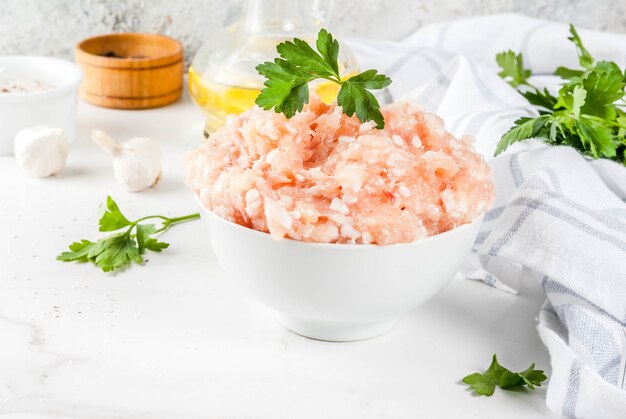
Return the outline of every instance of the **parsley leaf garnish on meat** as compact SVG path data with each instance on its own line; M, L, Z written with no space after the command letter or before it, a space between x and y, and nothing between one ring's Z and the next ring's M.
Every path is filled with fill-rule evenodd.
M340 75L338 62L339 44L326 29L321 29L318 34L315 51L307 42L297 38L280 44L276 47L280 57L271 62L262 63L256 67L257 71L266 78L265 87L256 99L256 105L267 110L272 109L290 118L303 109L304 104L308 103L309 97L308 83L318 79L324 79L341 85L336 101L346 115L351 116L355 114L362 122L374 121L379 129L384 128L384 120L377 100L370 90L383 89L391 83L391 79L375 70L369 70L344 80Z
M575 45L582 69L557 68L553 73L563 79L563 83L556 96L546 89L541 90L529 83L530 71L524 68L522 55L509 51L498 53L495 59L501 70L498 74L521 93L531 104L537 107L539 116L534 118L526 117L518 119L510 130L504 134L495 151L495 155L500 154L513 143L531 138L541 138L551 145L567 145L573 147L583 154L595 158L607 158L626 165L626 102L625 98L626 74L615 62L596 61L584 46L581 39L574 26L570 25L570 39Z
M122 231L95 241L83 240L69 244L69 251L64 252L57 256L59 261L91 262L105 272L113 271L134 263L141 264L145 261L142 256L147 250L159 252L168 247L168 243L160 241L157 237L153 237L169 229L172 225L199 218L199 213L184 216L171 218L160 215L155 215L143 217L134 221L129 221L112 198L108 195L105 210L99 221L99 231L106 232ZM141 223L154 218L160 222L160 226L150 223Z
M483 373L478 372L468 375L462 379L463 383L469 385L472 390L478 395L490 396L494 393L496 386L505 389L519 388L525 386L532 390L542 385L540 384L548 378L543 371L536 369L534 363L529 366L526 370L519 372L513 372L500 365L495 354L493 354L492 362L488 369Z

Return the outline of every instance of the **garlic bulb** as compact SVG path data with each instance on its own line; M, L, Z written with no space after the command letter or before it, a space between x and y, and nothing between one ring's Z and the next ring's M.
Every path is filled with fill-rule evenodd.
M39 125L34 127L24 129L18 132L15 138L14 151L17 162L26 172L35 177L47 177L58 173L64 168L66 159L68 154L68 144L62 129L50 127L43 125Z
M134 192L138 192L153 186L158 180L161 173L161 154L159 145L156 140L148 138L137 138L121 143L117 141L101 130L93 130L91 134L92 140L111 155L113 156L113 164L114 174L117 180L121 183L129 190Z

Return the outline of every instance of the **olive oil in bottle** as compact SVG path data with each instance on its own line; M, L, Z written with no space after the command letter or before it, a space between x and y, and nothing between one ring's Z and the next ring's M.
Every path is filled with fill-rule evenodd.
M238 114L254 106L255 100L261 89L253 85L243 86L228 84L223 84L203 78L196 73L193 67L189 68L189 91L194 101L202 110L206 118L205 132L207 136L224 125L226 116L230 114ZM324 81L312 87L324 103L330 103L336 99L340 86L336 83L329 81ZM346 78L356 73L352 71Z

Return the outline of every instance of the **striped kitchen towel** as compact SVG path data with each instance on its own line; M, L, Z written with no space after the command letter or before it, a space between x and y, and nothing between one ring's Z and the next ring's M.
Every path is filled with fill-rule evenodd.
M497 76L495 53L508 49L523 52L525 63L536 74L535 83L553 89L558 88L559 80L549 75L558 66L578 67L574 46L567 39L567 25L514 15L493 15L427 26L401 42L353 40L350 44L364 68L375 67L390 76L394 82L380 100L411 99L443 117L449 130L456 135L471 134L476 137L476 149L486 156L494 174L497 198L492 210L486 214L472 253L463 271L467 277L480 280L506 291L516 292L522 274L530 269L541 274L547 299L539 315L539 333L551 355L552 373L547 393L547 406L564 416L583 418L626 418L626 167L607 160L591 161L568 147L549 147L537 140L518 143L497 158L490 159L500 137L519 116L536 114L523 97ZM625 68L626 36L579 30L584 43L596 58L613 60Z
M482 267L476 271L469 271L468 276L505 288L516 290L522 266L543 274L542 285L548 298L539 316L539 333L550 352L553 371L547 394L547 403L550 408L568 417L593 418L626 418L625 364L626 365L626 206L621 197L626 197L626 168L607 160L590 162L569 147L553 147L520 152L495 159L490 163L496 180L497 202L487 215L474 249Z

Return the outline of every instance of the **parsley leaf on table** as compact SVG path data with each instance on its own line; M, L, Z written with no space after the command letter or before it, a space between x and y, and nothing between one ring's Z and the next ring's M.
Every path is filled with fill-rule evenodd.
M379 130L385 126L378 101L370 91L386 88L392 80L374 70L369 70L344 80L340 77L338 60L339 44L327 30L321 29L318 34L315 51L307 42L296 38L279 44L277 48L280 57L271 62L262 63L256 67L257 71L266 78L265 87L256 99L256 105L267 110L272 109L290 118L303 109L304 105L309 99L308 83L318 79L324 79L341 85L336 101L346 115L351 116L355 114L362 122L375 121Z
M462 379L463 383L469 385L474 392L479 395L492 396L497 386L503 389L509 389L525 385L532 390L536 387L541 386L541 382L545 381L547 378L543 371L535 369L534 363L528 368L521 372L513 372L505 368L498 363L496 355L494 353L491 365L484 373L475 373L468 375Z
M101 217L99 221L99 231L113 231L118 230L131 224L121 212L119 208L113 199L109 196L107 196L106 207L104 212Z
M198 218L200 214L192 214L180 217L171 218L159 215L147 216L134 221L129 221L123 214L113 199L108 195L105 209L99 221L99 231L106 232L116 231L126 228L125 230L95 241L83 240L71 244L68 251L64 252L57 256L58 260L68 262L72 261L84 263L91 262L105 272L113 271L129 265L133 262L140 264L144 262L142 255L148 250L159 252L168 247L168 243L159 241L156 237L151 237L167 230L172 225ZM150 219L159 219L162 227L158 228L153 224L141 224L141 222Z
M626 165L626 101L625 96L626 74L616 63L605 61L596 61L585 47L575 28L570 24L570 40L575 44L582 69L557 68L553 73L563 79L563 83L556 97L546 89L541 90L528 82L532 72L524 68L522 55L509 51L497 54L496 61L501 68L499 75L515 88L533 105L537 106L540 116L533 118L521 118L514 122L514 126L504 134L495 151L495 155L500 154L513 143L531 138L541 138L551 145L566 145L574 147L583 154L595 158L608 158Z

